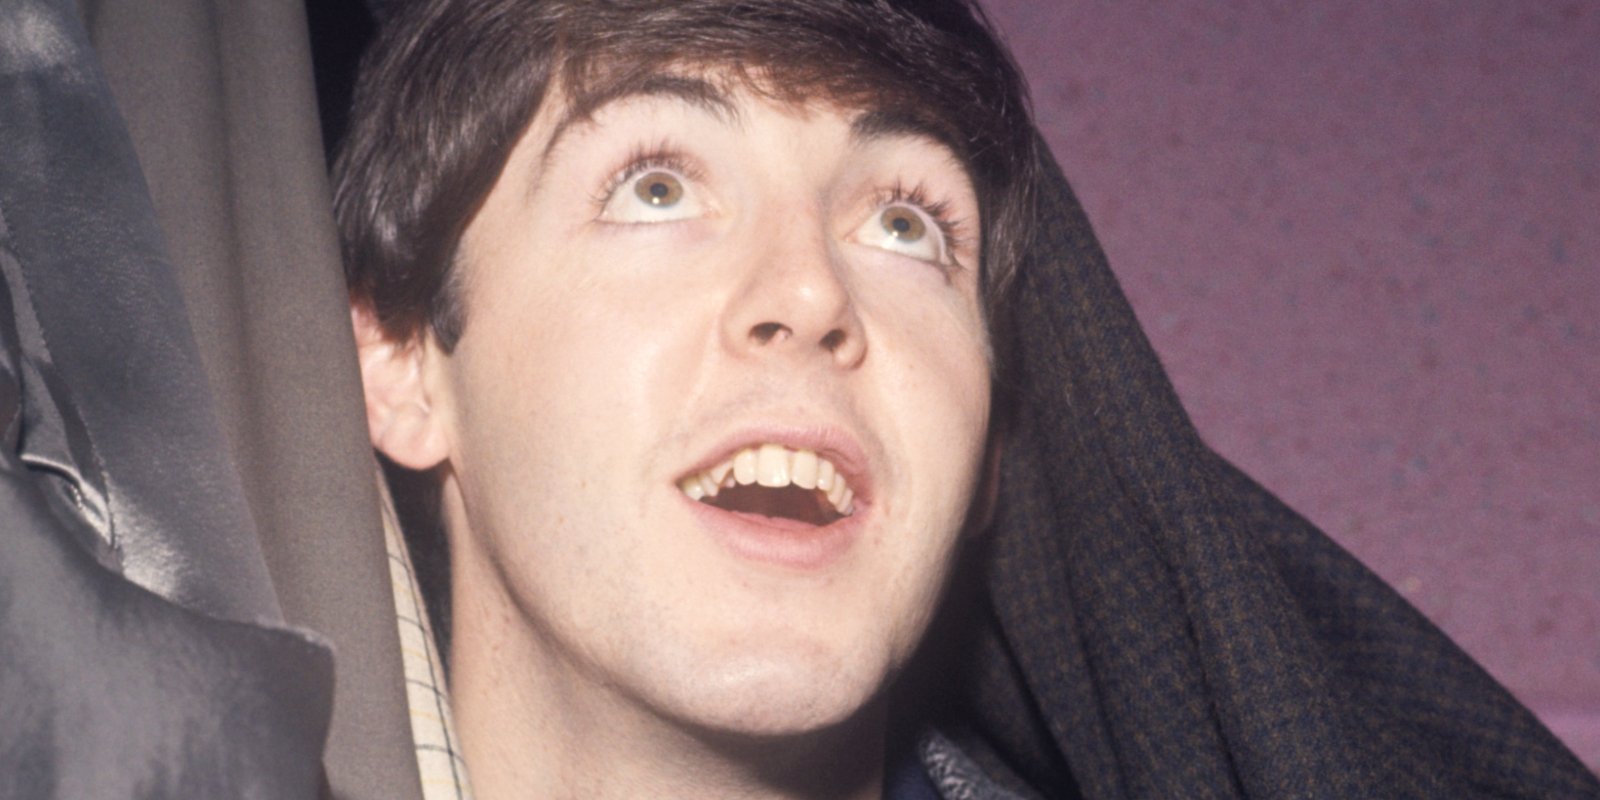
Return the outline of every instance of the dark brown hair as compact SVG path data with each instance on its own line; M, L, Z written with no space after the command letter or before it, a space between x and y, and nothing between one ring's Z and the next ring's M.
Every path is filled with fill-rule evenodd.
M1036 146L1019 75L978 9L964 0L431 0L409 4L387 23L363 61L347 135L335 165L336 209L351 300L369 307L388 336L412 340L428 325L446 352L453 348L466 323L453 266L460 237L494 184L517 141L555 82L576 109L657 76L667 67L686 66L725 72L752 89L787 101L824 100L901 119L936 134L964 163L977 191L983 232L981 277L992 334L1005 340L1004 298L1027 234Z

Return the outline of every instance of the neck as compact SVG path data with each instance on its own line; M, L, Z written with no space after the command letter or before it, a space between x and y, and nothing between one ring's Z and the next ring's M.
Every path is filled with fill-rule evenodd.
M508 599L482 596L461 588L496 583L456 574L451 647L452 708L475 796L483 800L510 798L632 798L636 797L757 798L876 800L882 796L885 720L882 701L875 701L843 723L822 730L782 735L750 735L735 731L708 730L660 713L542 646L540 633L526 634L527 626Z

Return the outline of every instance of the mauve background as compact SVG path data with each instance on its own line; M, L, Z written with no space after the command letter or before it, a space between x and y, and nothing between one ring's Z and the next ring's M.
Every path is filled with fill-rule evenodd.
M1593 767L1600 766L1600 4L1589 2L1244 3L1209 0L1158 3L984 1L1028 75L1039 121L1087 210L1116 271L1198 427L1210 443L1353 551L1466 648Z

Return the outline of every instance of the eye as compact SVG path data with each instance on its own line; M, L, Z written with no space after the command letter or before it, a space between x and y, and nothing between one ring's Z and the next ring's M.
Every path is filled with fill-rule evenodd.
M927 226L915 211L904 207L892 207L882 211L879 216L883 228L888 235L900 242L910 244L921 241L926 234Z
M878 207L872 216L860 226L851 238L859 243L925 261L943 264L948 260L947 245L941 224L925 211L907 202L896 202Z
M691 182L674 170L645 166L637 167L622 175L608 191L599 218L608 222L631 224L644 224L673 221L699 216L703 210L693 191Z
M634 192L637 197L649 205L659 208L670 207L678 203L682 198L684 191L682 183L676 177L664 172L652 172L633 181Z

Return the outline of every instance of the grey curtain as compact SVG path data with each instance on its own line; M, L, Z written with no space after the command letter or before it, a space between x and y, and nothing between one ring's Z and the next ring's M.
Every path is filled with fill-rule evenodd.
M340 797L419 798L374 480L333 230L302 3L295 0L8 0L0 4L0 250L6 280L1 322L0 421L8 437L0 518L5 573L0 577L0 796L309 796L321 788Z
M304 13L300 0L85 0L84 20L140 159L223 424L286 621L327 636L336 652L337 688L327 754L329 779L340 797L402 798L418 792L372 465L330 203Z

